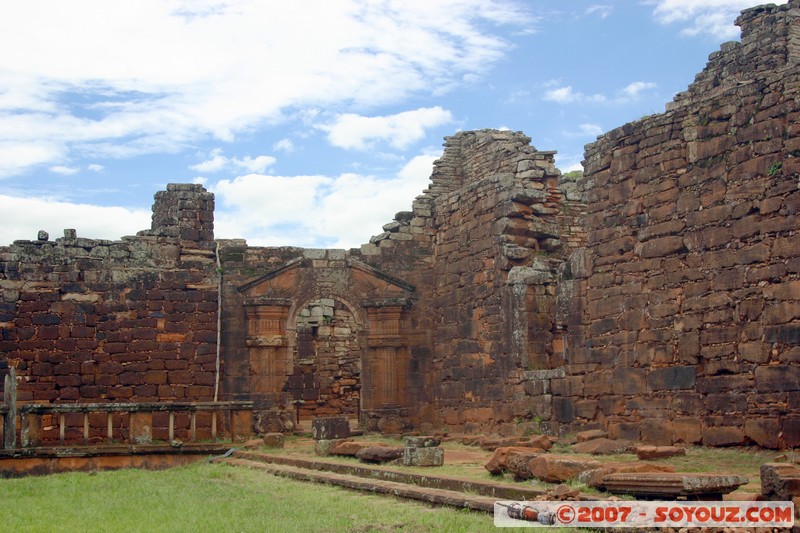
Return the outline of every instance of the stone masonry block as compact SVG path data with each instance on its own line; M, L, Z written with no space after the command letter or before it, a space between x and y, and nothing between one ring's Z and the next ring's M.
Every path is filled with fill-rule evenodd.
M403 461L403 466L442 466L444 462L444 450L440 447L406 447L404 448Z
M348 420L344 417L328 417L326 418L316 418L312 420L312 435L315 440L328 439L342 439L350 436L350 429Z
M441 439L437 437L433 436L403 436L403 443L405 447L421 448L436 447L440 445Z
M345 438L340 438L338 439L315 439L314 444L314 451L316 455L325 457L331 455L333 449L340 445L348 440Z
M673 366L671 367L655 368L650 371L647 377L647 381L650 388L655 391L662 390L673 390L690 389L694 387L696 375L694 366Z

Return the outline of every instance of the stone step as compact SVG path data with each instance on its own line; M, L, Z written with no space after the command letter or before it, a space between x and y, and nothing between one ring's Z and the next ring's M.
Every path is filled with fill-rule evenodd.
M381 494L385 494L440 505L445 505L458 508L466 508L493 514L494 504L497 498L484 496L470 495L460 492L413 485L391 481L372 479L357 476L324 471L312 470L291 466L268 463L235 457L213 459L218 462L261 470L270 474L303 481L322 483L363 491Z
M654 498L673 499L682 497L706 500L722 500L722 495L732 492L742 485L749 483L747 476L710 473L664 473L643 472L639 473L614 473L605 476L598 487L614 494L625 494L645 498Z
M519 485L471 480L439 475L419 474L381 467L290 457L243 450L235 450L232 455L233 458L310 470L328 472L376 480L386 480L419 487L469 493L489 497L495 500L531 500L546 494L545 491Z

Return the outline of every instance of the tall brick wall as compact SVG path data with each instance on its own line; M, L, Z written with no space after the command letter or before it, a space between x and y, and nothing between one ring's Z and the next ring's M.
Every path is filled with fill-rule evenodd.
M0 247L0 349L3 365L16 366L19 378L18 400L40 402L198 400L210 400L213 395L216 343L216 282L213 235L213 196L196 185L172 185L156 196L153 228L115 242L77 237L74 230L65 230L65 236L51 241L42 231L36 241L17 241L7 247Z
M421 420L434 426L467 431L514 432L533 417L531 400L526 393L525 372L533 368L550 368L559 364L558 354L554 354L555 272L570 246L581 240L570 233L573 216L564 215L564 193L559 186L559 173L553 164L553 152L540 152L530 145L530 138L520 133L486 130L462 133L446 139L444 155L436 164L427 198L431 202L435 237L433 244L430 292L420 294L420 302L426 301L433 316L426 402L421 404Z
M769 447L800 445L800 240L797 233L800 228L800 126L800 3L793 1L786 5L759 7L744 12L737 22L742 28L742 42L724 44L687 92L679 94L666 113L652 116L611 131L586 148L587 246L570 263L577 279L564 285L571 288L570 345L563 378L553 380L555 419L564 431L571 427L593 425L605 426L612 435L660 443L684 442L726 446L752 442Z

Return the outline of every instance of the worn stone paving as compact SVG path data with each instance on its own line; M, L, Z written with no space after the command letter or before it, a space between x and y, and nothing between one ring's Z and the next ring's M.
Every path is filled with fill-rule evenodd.
M433 469L430 474L419 474L391 469L357 464L346 464L320 460L291 457L249 451L237 450L231 455L233 459L262 462L277 466L282 466L348 475L371 479L413 484L423 488L475 493L502 499L530 499L544 495L546 491L516 484L472 480L440 475Z
M382 494L392 495L403 498L424 501L432 504L445 505L460 508L467 508L489 513L493 512L494 502L498 499L493 497L469 495L461 492L418 486L404 483L366 478L357 476L312 470L284 465L273 464L238 458L222 458L215 461L238 466L242 466L262 470L270 474L305 481L310 481L334 485L352 489Z

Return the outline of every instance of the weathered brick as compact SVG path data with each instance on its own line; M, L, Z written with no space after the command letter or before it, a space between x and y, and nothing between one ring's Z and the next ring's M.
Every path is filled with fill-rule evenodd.
M628 395L633 395L644 394L647 388L646 379L646 373L644 369L638 368L617 368L612 372L613 394Z
M685 250L683 237L677 236L667 236L658 238L642 243L639 247L639 255L644 258L664 257L672 254L684 252Z
M702 441L704 445L711 446L725 446L740 445L745 442L745 436L743 430L738 427L705 427L702 431Z
M796 366L781 365L779 366L760 366L755 369L755 383L756 387L759 392L787 391L795 391L800 390L800 367Z
M671 420L657 419L652 419L648 418L642 420L640 424L640 429L641 441L648 444L661 445L671 445L674 440L674 428Z
M694 387L696 374L693 366L673 366L671 367L657 368L651 369L647 375L647 383L650 388L655 391L660 390L669 390L690 389Z
M749 418L745 420L744 433L746 437L760 446L768 448L778 448L779 444L780 424L777 418Z

